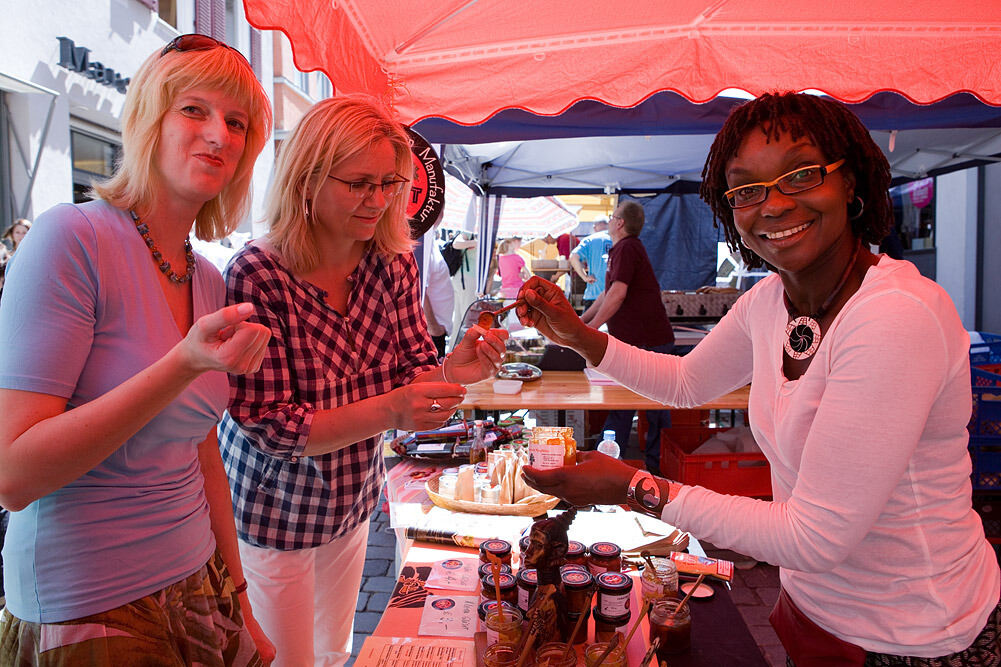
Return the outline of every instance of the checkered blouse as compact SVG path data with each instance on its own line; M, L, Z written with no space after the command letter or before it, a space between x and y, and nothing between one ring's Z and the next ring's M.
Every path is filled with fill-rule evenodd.
M239 538L253 545L288 550L319 546L349 531L370 515L377 502L385 474L380 437L373 437L332 453L310 457L302 455L315 411L334 408L388 392L436 366L435 353L420 306L418 274L413 254L400 255L389 261L377 253L367 252L350 278L353 284L345 317L325 303L326 291L295 277L268 252L249 244L234 257L226 271L228 303L251 302L257 309L252 319L270 328L272 335L261 369L252 375L230 376L231 394L230 406L219 427L220 445L232 492Z

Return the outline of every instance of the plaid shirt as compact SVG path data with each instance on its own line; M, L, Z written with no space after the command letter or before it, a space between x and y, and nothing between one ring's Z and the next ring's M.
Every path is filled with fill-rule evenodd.
M377 504L385 472L380 435L328 454L303 457L315 411L342 406L385 393L436 367L436 354L420 307L418 274L413 254L399 255L389 261L374 251L367 252L354 272L346 317L325 303L326 292L292 275L268 252L249 244L234 257L226 271L228 303L251 302L257 309L252 319L268 327L273 334L259 372L231 377L231 404L219 427L220 445L232 492L238 536L252 545L287 550L320 546L349 531L368 517Z

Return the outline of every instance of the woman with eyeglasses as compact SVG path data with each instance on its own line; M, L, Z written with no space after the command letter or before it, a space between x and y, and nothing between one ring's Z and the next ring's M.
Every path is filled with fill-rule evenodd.
M246 60L237 51L205 36L186 34L148 58L130 82L122 117L123 157L113 178L95 187L95 202L59 205L39 216L9 265L0 314L0 346L7 350L31 340L31 354L0 356L0 504L12 511L3 554L6 607L0 620L0 664L117 665L183 664L260 665L270 662L275 650L252 617L239 555L229 490L215 432L226 405L229 374L257 370L270 335L266 327L246 321L254 309L248 304L226 305L223 278L209 261L193 253L188 237L193 224L200 238L219 238L235 228L248 206L253 165L271 132L270 102Z
M425 430L442 425L456 411L468 384L493 375L503 356L505 331L473 328L440 366L420 307L420 284L405 211L412 161L409 140L402 126L369 97L346 97L323 100L308 111L283 144L268 202L269 234L245 246L225 270L229 300L254 303L253 319L273 332L259 373L231 376L231 402L220 429L223 456L234 495L240 548L255 610L277 648L280 665L332 665L345 663L351 654L352 624L365 559L369 518L377 503L385 474L381 434L388 429Z
M782 589L771 620L794 665L1000 665L999 638L1001 574L978 515L972 510L967 425L971 411L969 338L947 293L908 263L869 252L892 228L889 164L858 118L838 102L808 94L766 94L735 109L716 138L704 168L701 195L749 267L768 266L776 273L752 287L687 357L656 355L630 347L581 324L559 289L537 278L524 285L519 317L558 343L572 347L601 371L642 394L676 407L696 406L751 382L748 422L771 467L772 501L725 495L654 476L594 452L581 452L579 466L547 471L525 468L530 485L575 503L627 504L713 543L779 566Z

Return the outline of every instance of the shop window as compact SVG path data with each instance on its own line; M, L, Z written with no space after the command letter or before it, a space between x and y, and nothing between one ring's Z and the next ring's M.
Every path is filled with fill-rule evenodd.
M176 28L177 26L177 0L159 0L157 11L159 18L166 23Z
M71 150L73 169L73 184L74 202L79 203L90 199L88 192L94 181L110 177L114 171L115 164L121 153L120 145L105 139L73 129L71 129Z

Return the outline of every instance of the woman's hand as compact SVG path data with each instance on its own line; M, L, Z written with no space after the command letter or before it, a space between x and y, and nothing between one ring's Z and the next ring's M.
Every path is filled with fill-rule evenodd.
M435 382L413 382L385 394L386 402L393 416L392 422L394 427L402 430L415 431L430 430L442 426L455 412L465 395L465 388L460 384Z
M276 648L268 638L252 613L250 614L249 603L244 593L241 597L241 603L244 603L244 621L246 626L252 637L258 652L263 660L265 666L270 665L274 660L276 656Z
M522 476L527 484L541 492L559 497L576 506L596 504L609 505L625 503L628 485L636 471L633 467L619 460L594 451L579 451L577 455L578 465L542 470L529 466L522 467Z
M471 384L488 378L494 375L502 362L506 353L505 341L509 333L503 329L494 329L486 330L479 326L475 325L469 328L451 354L447 355L442 365L443 374L447 381L463 384Z
M588 328L578 316L564 294L563 290L556 285L535 275L524 284L519 292L518 298L525 300L524 304L518 306L515 310L520 322L525 326L534 327L547 338L557 344L568 347L574 347Z
M198 319L178 346L183 360L194 373L215 370L236 374L255 373L261 365L271 333L262 325L245 321L254 313L254 306L248 302L225 307Z

